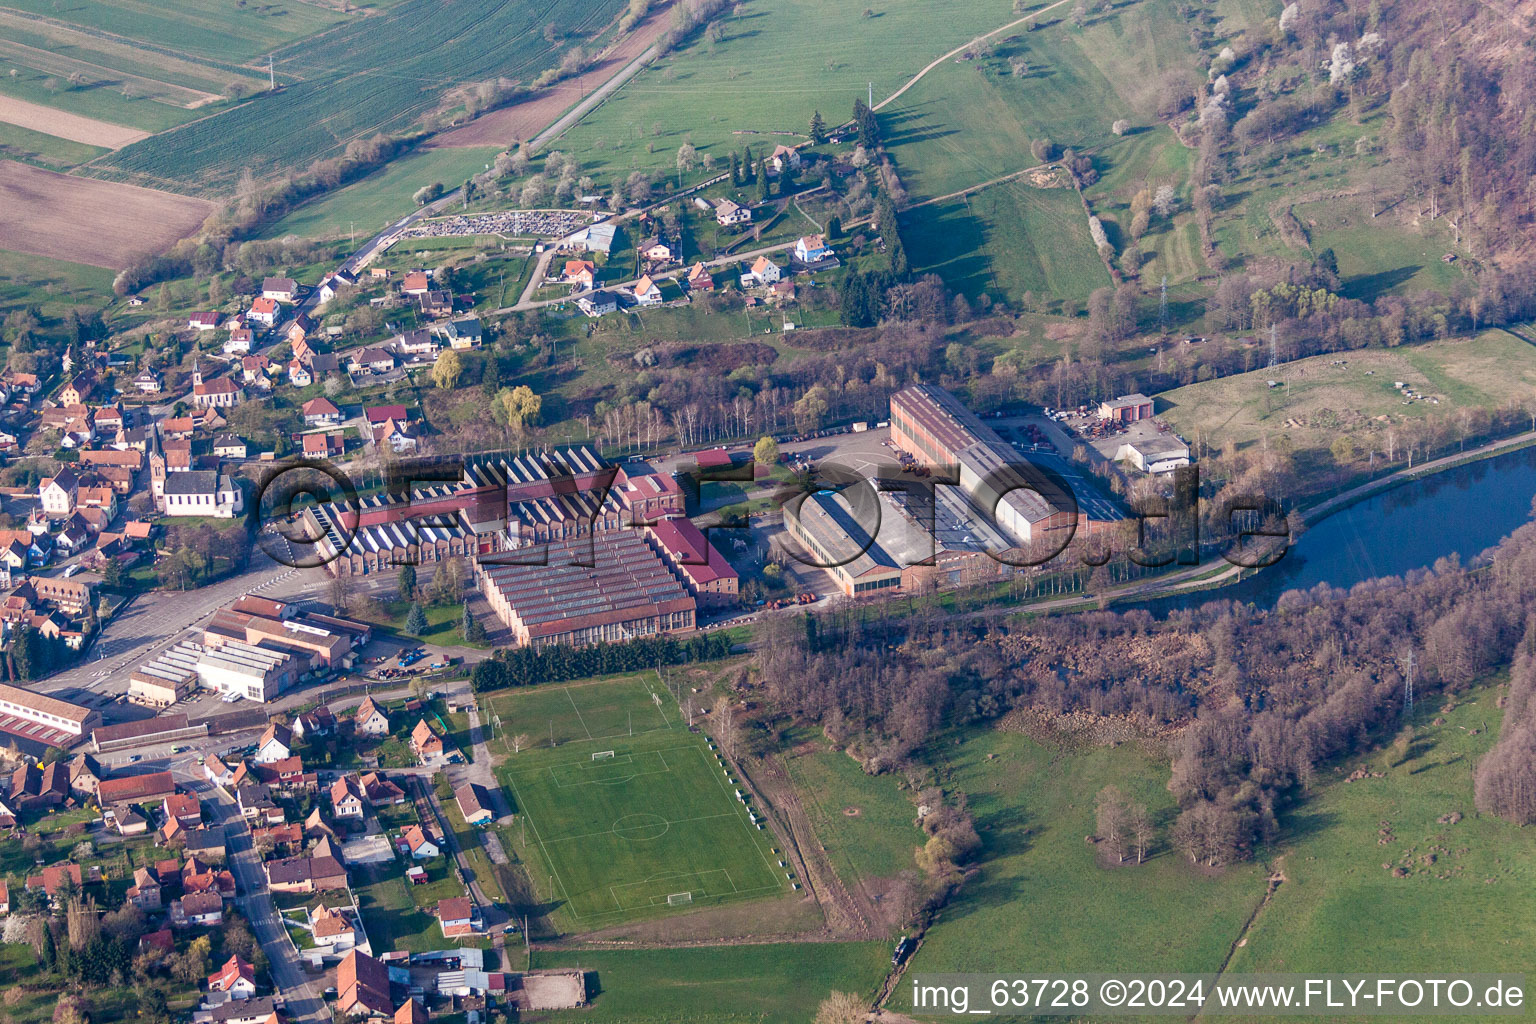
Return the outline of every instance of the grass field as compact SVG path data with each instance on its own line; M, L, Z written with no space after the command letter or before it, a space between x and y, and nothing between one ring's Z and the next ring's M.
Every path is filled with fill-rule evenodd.
M1039 189L1019 180L990 187L972 195L911 210L901 216L903 238L915 272L940 274L951 288L971 299L983 294L1017 300L1030 291L1039 299L1066 299L1082 303L1093 290L1110 284L1109 276L1092 246L1086 218L1076 193L1068 188Z
M384 12L344 24L316 38L277 50L276 72L284 87L208 118L166 132L120 151L96 166L95 174L202 194L227 192L247 166L260 178L307 165L313 158L337 155L354 139L406 130L437 104L442 92L451 86L502 76L526 81L557 61L562 47L547 42L537 28L552 21L574 36L598 31L619 11L618 0L584 3L572 0L537 6L525 0L482 0L444 5L433 0L406 0Z
M106 153L107 149L74 141L0 121L0 159L18 161L51 170L66 170Z
M1501 329L1468 339L1386 349L1361 350L1338 356L1323 355L1181 388L1157 396L1157 413L1185 437L1201 436L1214 448L1232 440L1242 448L1264 439L1287 438L1295 449L1327 449L1341 433L1353 436L1359 444L1384 445L1383 434L1395 424L1432 415L1447 417L1459 409L1490 408L1527 399L1536 383L1536 347ZM1405 403L1394 383L1402 380L1420 394L1440 400ZM1289 387L1268 388L1270 379L1288 382Z
M0 315L22 306L34 304L40 306L44 316L60 316L76 305L99 305L111 292L113 273L108 269L25 254L0 249Z
M581 967L596 974L598 991L590 1008L548 1015L550 1020L577 1020L611 1024L804 1024L815 1016L817 1004L835 989L872 997L888 966L890 948L884 943L809 943L623 951L535 952L532 967Z
M982 869L930 930L910 969L914 971L995 971L1009 963L1027 963L1031 970L1062 973L1092 969L1172 973L1214 971L1265 892L1265 873L1259 864L1242 864L1213 875L1202 875L1168 847L1167 834L1176 807L1166 789L1167 758L1127 745L1071 751L1049 747L1015 733L984 731L936 748L941 778L966 794L983 840ZM1104 785L1115 785L1149 807L1160 834L1147 862L1108 870L1097 865L1094 848L1083 839L1094 832L1094 796ZM905 1010L910 989L898 988L890 1006Z
M1238 971L1329 971L1414 973L1436 970L1527 971L1536 932L1536 862L1529 855L1529 838L1507 822L1475 813L1470 769L1486 751L1499 730L1498 686L1474 687L1454 699L1454 708L1446 712L1438 699L1423 703L1416 717L1417 734L1405 757L1392 749L1344 763L1329 782L1284 821L1284 882L1250 932L1250 941L1237 952L1231 969ZM1346 783L1339 778L1359 767L1383 776ZM1407 877L1392 877L1392 867L1406 867ZM1454 824L1440 819L1455 814L1464 816ZM1394 838L1383 845L1383 828Z
M789 883L770 857L771 833L755 829L733 794L734 785L700 736L687 730L665 692L634 676L580 685L551 685L487 702L504 737L524 733L533 741L497 769L518 813L527 818L526 846L521 852L542 895L553 891L559 912L573 929L583 930L640 916L786 892ZM669 907L668 897L686 893L687 902ZM612 750L614 757L593 760L593 753Z
M411 196L423 186L438 182L451 189L460 185L471 175L481 172L498 151L494 148L421 149L391 163L375 173L301 207L263 231L263 237L276 238L292 235L316 238L343 238L355 229L360 237L368 236L415 209Z
M866 774L858 762L844 753L831 750L817 750L787 759L793 783L802 795L819 839L845 882L888 878L913 867L912 850L927 839L915 824L916 811L911 802L885 778Z
M803 140L812 112L819 109L830 126L849 118L854 98L865 96L870 82L877 101L897 88L939 54L1015 17L1004 0L949 5L940 0L906 0L878 7L866 18L864 5L800 0L756 0L722 21L723 37L717 44L701 38L648 67L549 147L577 156L594 176L623 176L636 169L675 174L675 151L686 140L723 161L731 149L750 146L759 157L779 142ZM800 133L795 140L772 133Z

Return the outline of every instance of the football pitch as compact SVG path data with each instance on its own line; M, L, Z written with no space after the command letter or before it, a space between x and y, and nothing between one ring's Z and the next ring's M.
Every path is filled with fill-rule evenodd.
M670 696L647 674L585 684L553 685L487 700L488 710L499 719L502 737L527 736L518 753L508 753L498 771L526 827L517 831L536 886L576 926L599 926L634 917L780 893L791 884L773 851L773 833L756 825L734 779L700 733L689 732Z

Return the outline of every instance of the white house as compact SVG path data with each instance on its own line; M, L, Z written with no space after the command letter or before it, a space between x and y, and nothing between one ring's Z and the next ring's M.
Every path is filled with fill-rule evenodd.
M243 511L243 496L240 489L229 476L213 470L195 470L168 474L163 484L164 514L168 516L209 516L219 518L232 518Z
M754 263L749 271L741 276L740 281L741 287L748 288L770 284L778 281L781 276L781 268L765 256L760 256Z
M833 250L825 242L821 235L801 236L797 241L794 250L795 259L805 263L814 263L833 256Z
M389 731L389 720L387 716L370 698L365 698L354 717L355 731L361 734L375 737L387 735Z
M188 321L188 328L200 331L209 331L216 330L219 325L219 315L215 312L197 312L190 314Z
M786 166L797 172L801 166L801 156L797 148L781 145L777 146L768 159L768 165L775 174L782 173Z
M641 255L646 260L658 262L670 262L673 258L673 250L671 246L657 237L651 237L641 242L638 248Z
M610 313L617 312L617 300L613 293L606 291L597 291L582 296L577 299L577 306L586 316L595 318Z
M268 327L274 326L280 307L275 299L263 296L255 299L246 315L247 321L260 323Z
M281 302L290 303L295 300L298 289L297 283L292 279L280 277L268 277L263 280L262 289L262 297Z
M752 220L752 212L750 208L736 203L728 199L723 198L716 201L715 212L717 223L722 226L730 226L747 223Z
M291 755L292 739L291 730L284 724L272 722L259 740L255 758L257 764L266 764L286 759Z
M288 379L292 385L299 388L306 387L313 383L313 378L308 368L298 360L294 358L287 366Z
M42 480L39 487L39 495L43 512L49 516L68 516L74 509L78 499L79 485L78 477L69 466L65 464L54 477Z
M241 327L231 330L229 339L225 342L222 348L223 353L227 355L244 355L250 352L252 337L250 329Z
M338 407L328 399L321 395L305 403L300 409L306 426L331 426L341 423L342 415Z
M426 860L435 858L441 854L440 848L425 831L420 824L416 824L406 828L401 835L414 860Z
M659 288L648 275L642 277L633 287L632 292L633 296L639 305L644 306L656 305L662 303L662 294Z

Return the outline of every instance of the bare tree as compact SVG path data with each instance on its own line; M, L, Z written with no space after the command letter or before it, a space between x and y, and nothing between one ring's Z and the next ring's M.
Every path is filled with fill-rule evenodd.
M1096 832L1107 850L1117 863L1123 862L1125 858L1127 823L1126 798L1116 786L1109 785L1102 788L1095 798L1096 820Z
M1128 815L1129 826L1136 854L1136 863L1144 863L1154 832L1151 819L1146 805L1137 803L1129 806Z

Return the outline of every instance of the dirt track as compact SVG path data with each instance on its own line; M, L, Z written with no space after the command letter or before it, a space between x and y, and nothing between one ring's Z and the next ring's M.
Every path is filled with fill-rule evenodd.
M0 121L19 126L30 130L81 143L115 150L148 137L150 133L105 122L7 96L0 96Z
M0 161L0 248L118 270L140 254L165 251L172 243L194 232L215 207L208 201L121 184L55 173L11 161Z
M461 127L439 134L429 145L438 148L483 146L492 145L507 147L518 141L526 141L556 121L566 111L611 78L653 44L670 22L664 6L621 40L599 63L580 75L552 86L528 100L492 111Z

